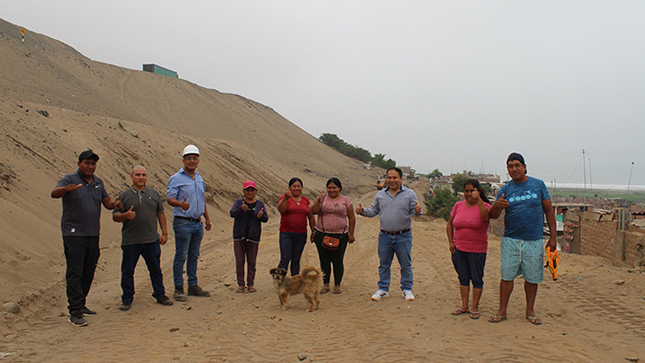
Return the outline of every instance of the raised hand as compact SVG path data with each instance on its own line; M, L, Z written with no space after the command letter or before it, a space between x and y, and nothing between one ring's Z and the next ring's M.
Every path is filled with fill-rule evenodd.
M123 214L125 218L131 220L135 218L136 216L136 212L132 209L135 207L131 206L129 210L124 213Z
M67 192L71 192L76 190L82 187L82 184L74 185L76 184L69 184L64 187L64 191L67 193Z
M187 198L188 197L184 197L184 200L181 202L179 203L181 204L180 207L185 211L186 211L190 208L190 204L186 202Z
M292 198L293 196L293 195L289 188L288 187L285 193L285 197L288 198Z
M498 200L494 203L494 206L501 209L506 209L509 205L508 199L507 201L505 198L505 194L502 194Z
M415 202L415 208L414 206L415 212L415 214L419 215L421 212L421 207L418 202Z
M320 192L316 199L316 202L321 203L323 198L323 193L321 190Z
M260 219L263 217L264 213L264 208L262 208L257 214L257 218Z
M242 200L241 210L245 212L248 211L248 206L244 200Z
M363 212L363 208L361 203L360 202L358 208L357 206L355 210L357 214L362 214Z
M122 202L120 201L118 195L114 200L112 205L114 209L119 209L119 210L123 208Z
M476 200L480 198L480 195L478 190L476 189L474 190L473 190L471 195L472 197L472 198L476 199Z

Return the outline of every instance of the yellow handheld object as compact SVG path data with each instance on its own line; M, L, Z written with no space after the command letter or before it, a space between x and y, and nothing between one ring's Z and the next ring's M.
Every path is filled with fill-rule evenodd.
M555 251L551 252L549 247L548 246L546 250L547 254L547 266L552 275L554 281L557 280L557 271L560 261L558 254L557 249Z

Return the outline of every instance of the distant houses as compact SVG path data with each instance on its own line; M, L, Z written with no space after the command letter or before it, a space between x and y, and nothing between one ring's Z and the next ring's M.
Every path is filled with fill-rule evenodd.
M168 69L157 65L155 64L143 64L143 71L159 74L167 76L174 78L178 78L178 73L174 71Z

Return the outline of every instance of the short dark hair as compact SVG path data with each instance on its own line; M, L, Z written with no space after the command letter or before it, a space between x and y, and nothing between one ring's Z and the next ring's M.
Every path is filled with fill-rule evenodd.
M335 177L331 177L326 183L327 188L330 184L332 184L336 185L339 189L341 192L342 190L342 185L339 179Z
M402 178L402 174L403 174L401 169L397 167L391 167L386 170L386 175L390 172L388 171L394 170L398 173L401 178Z

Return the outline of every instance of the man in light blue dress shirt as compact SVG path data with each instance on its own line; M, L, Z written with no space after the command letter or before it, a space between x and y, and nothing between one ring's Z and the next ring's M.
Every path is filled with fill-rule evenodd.
M380 230L378 243L379 265L379 272L378 291L372 296L372 300L377 301L384 297L389 296L389 289L391 273L390 268L395 254L401 267L401 289L406 300L411 301L415 298L412 292L413 280L411 257L412 238L411 225L411 215L421 215L421 209L415 192L408 188L402 186L402 170L395 167L387 170L387 187L377 192L373 204L368 208L363 208L361 204L355 209L357 214L368 217L379 215L380 223Z

